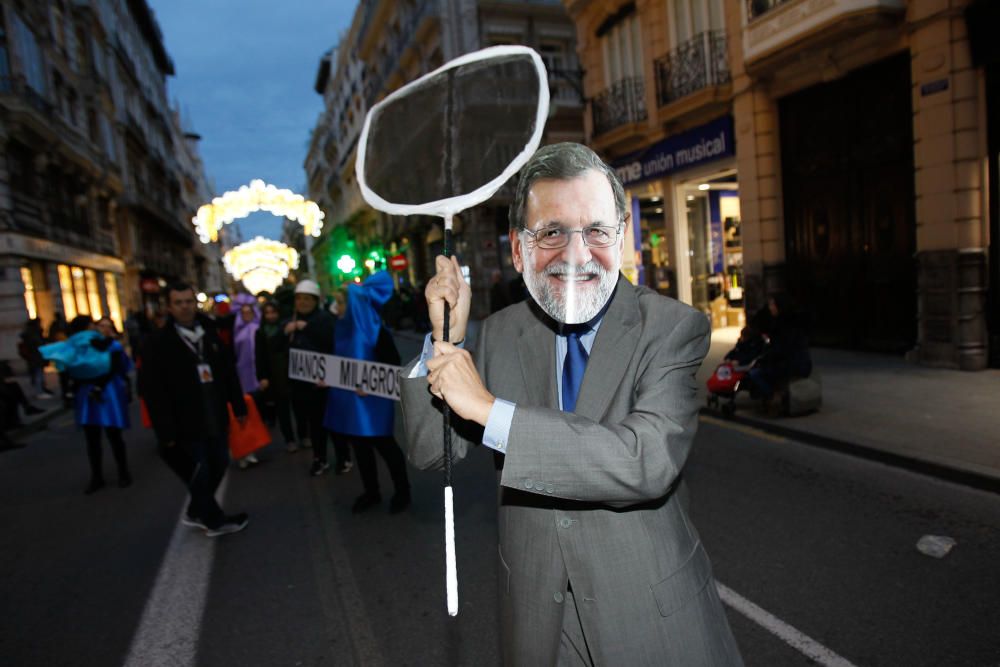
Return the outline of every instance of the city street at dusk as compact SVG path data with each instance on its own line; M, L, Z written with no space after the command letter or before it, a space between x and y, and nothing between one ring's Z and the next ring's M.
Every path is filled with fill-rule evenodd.
M545 667L1000 667L1000 39L1000 0L285 0L0 0L0 667L466 666Z

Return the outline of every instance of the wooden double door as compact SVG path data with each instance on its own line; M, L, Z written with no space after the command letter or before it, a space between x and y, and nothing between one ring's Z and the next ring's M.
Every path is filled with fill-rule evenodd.
M795 303L809 313L811 342L816 345L899 353L914 346L917 329L913 144L909 53L903 53L854 72L836 81L815 86L782 99L779 104L786 250L786 286Z

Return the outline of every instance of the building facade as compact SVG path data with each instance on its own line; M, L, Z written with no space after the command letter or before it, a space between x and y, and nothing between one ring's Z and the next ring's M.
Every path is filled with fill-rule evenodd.
M784 292L809 314L812 341L820 345L909 355L925 364L971 369L988 365L989 314L990 228L988 182L996 168L988 148L987 66L972 63L965 0L788 0L625 2L564 1L576 24L588 104L588 139L618 170L629 190L635 219L636 279L709 312L716 325L740 324L773 294Z
M379 267L391 257L402 257L405 267L395 272L401 284L418 290L433 273L433 258L443 250L442 221L417 216L405 218L375 212L363 202L354 175L357 142L367 110L388 94L459 55L490 46L521 43L537 50L547 65L552 103L543 143L583 140L583 89L574 44L575 32L563 7L556 1L515 2L463 0L406 0L398 2L360 1L352 24L336 50L321 60L315 89L324 95L325 109L316 127L306 164L311 199L328 202L327 227L314 249L319 279L334 282L342 275L337 263L347 249ZM507 237L507 209L513 190L512 182L501 188L491 200L456 217L455 223L455 250L468 271L473 292L474 316L488 315L491 279L514 280Z
M171 278L197 279L189 211L183 207L182 192L189 178L194 189L204 189L204 173L194 147L186 145L166 98L165 77L174 71L155 20L144 0L50 0L46 2L0 1L0 142L5 150L0 172L0 358L16 359L17 334L26 319L38 317L46 331L57 316L70 320L79 315L109 315L120 328L127 313L153 301L161 281Z

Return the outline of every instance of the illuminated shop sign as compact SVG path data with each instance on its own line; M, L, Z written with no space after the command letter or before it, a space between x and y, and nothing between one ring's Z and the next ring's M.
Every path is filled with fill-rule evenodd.
M735 156L735 149L732 117L724 116L701 126L673 136L649 147L613 162L613 167L625 187L641 182L663 177L672 173L723 158Z

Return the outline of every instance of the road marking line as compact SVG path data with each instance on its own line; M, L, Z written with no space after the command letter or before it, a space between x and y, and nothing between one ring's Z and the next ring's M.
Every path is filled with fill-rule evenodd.
M302 484L300 498L318 514L318 525L308 530L308 538L314 553L325 554L329 557L329 564L318 563L317 577L320 591L328 591L331 595L320 595L329 623L342 626L345 621L349 631L344 634L339 626L335 628L337 636L346 636L353 646L358 665L385 665L381 650L375 637L364 600L357 583L348 552L343 542L343 534L331 505L329 487L323 484ZM332 608L329 596L339 603L340 610Z
M215 539L206 538L202 532L184 525L178 520L125 661L125 667L146 667L153 665L168 667L191 667L195 665L202 621L214 556ZM224 479L216 495L220 498L224 497L228 479ZM180 512L185 513L188 501L186 496Z
M716 586L722 601L733 609L778 637L793 648L824 667L855 667L851 662L779 619L757 605L741 596L717 581Z
M770 433L764 430L754 427L729 421L706 415L700 415L699 419L703 422L740 432L755 437L781 443L788 441L788 438Z

